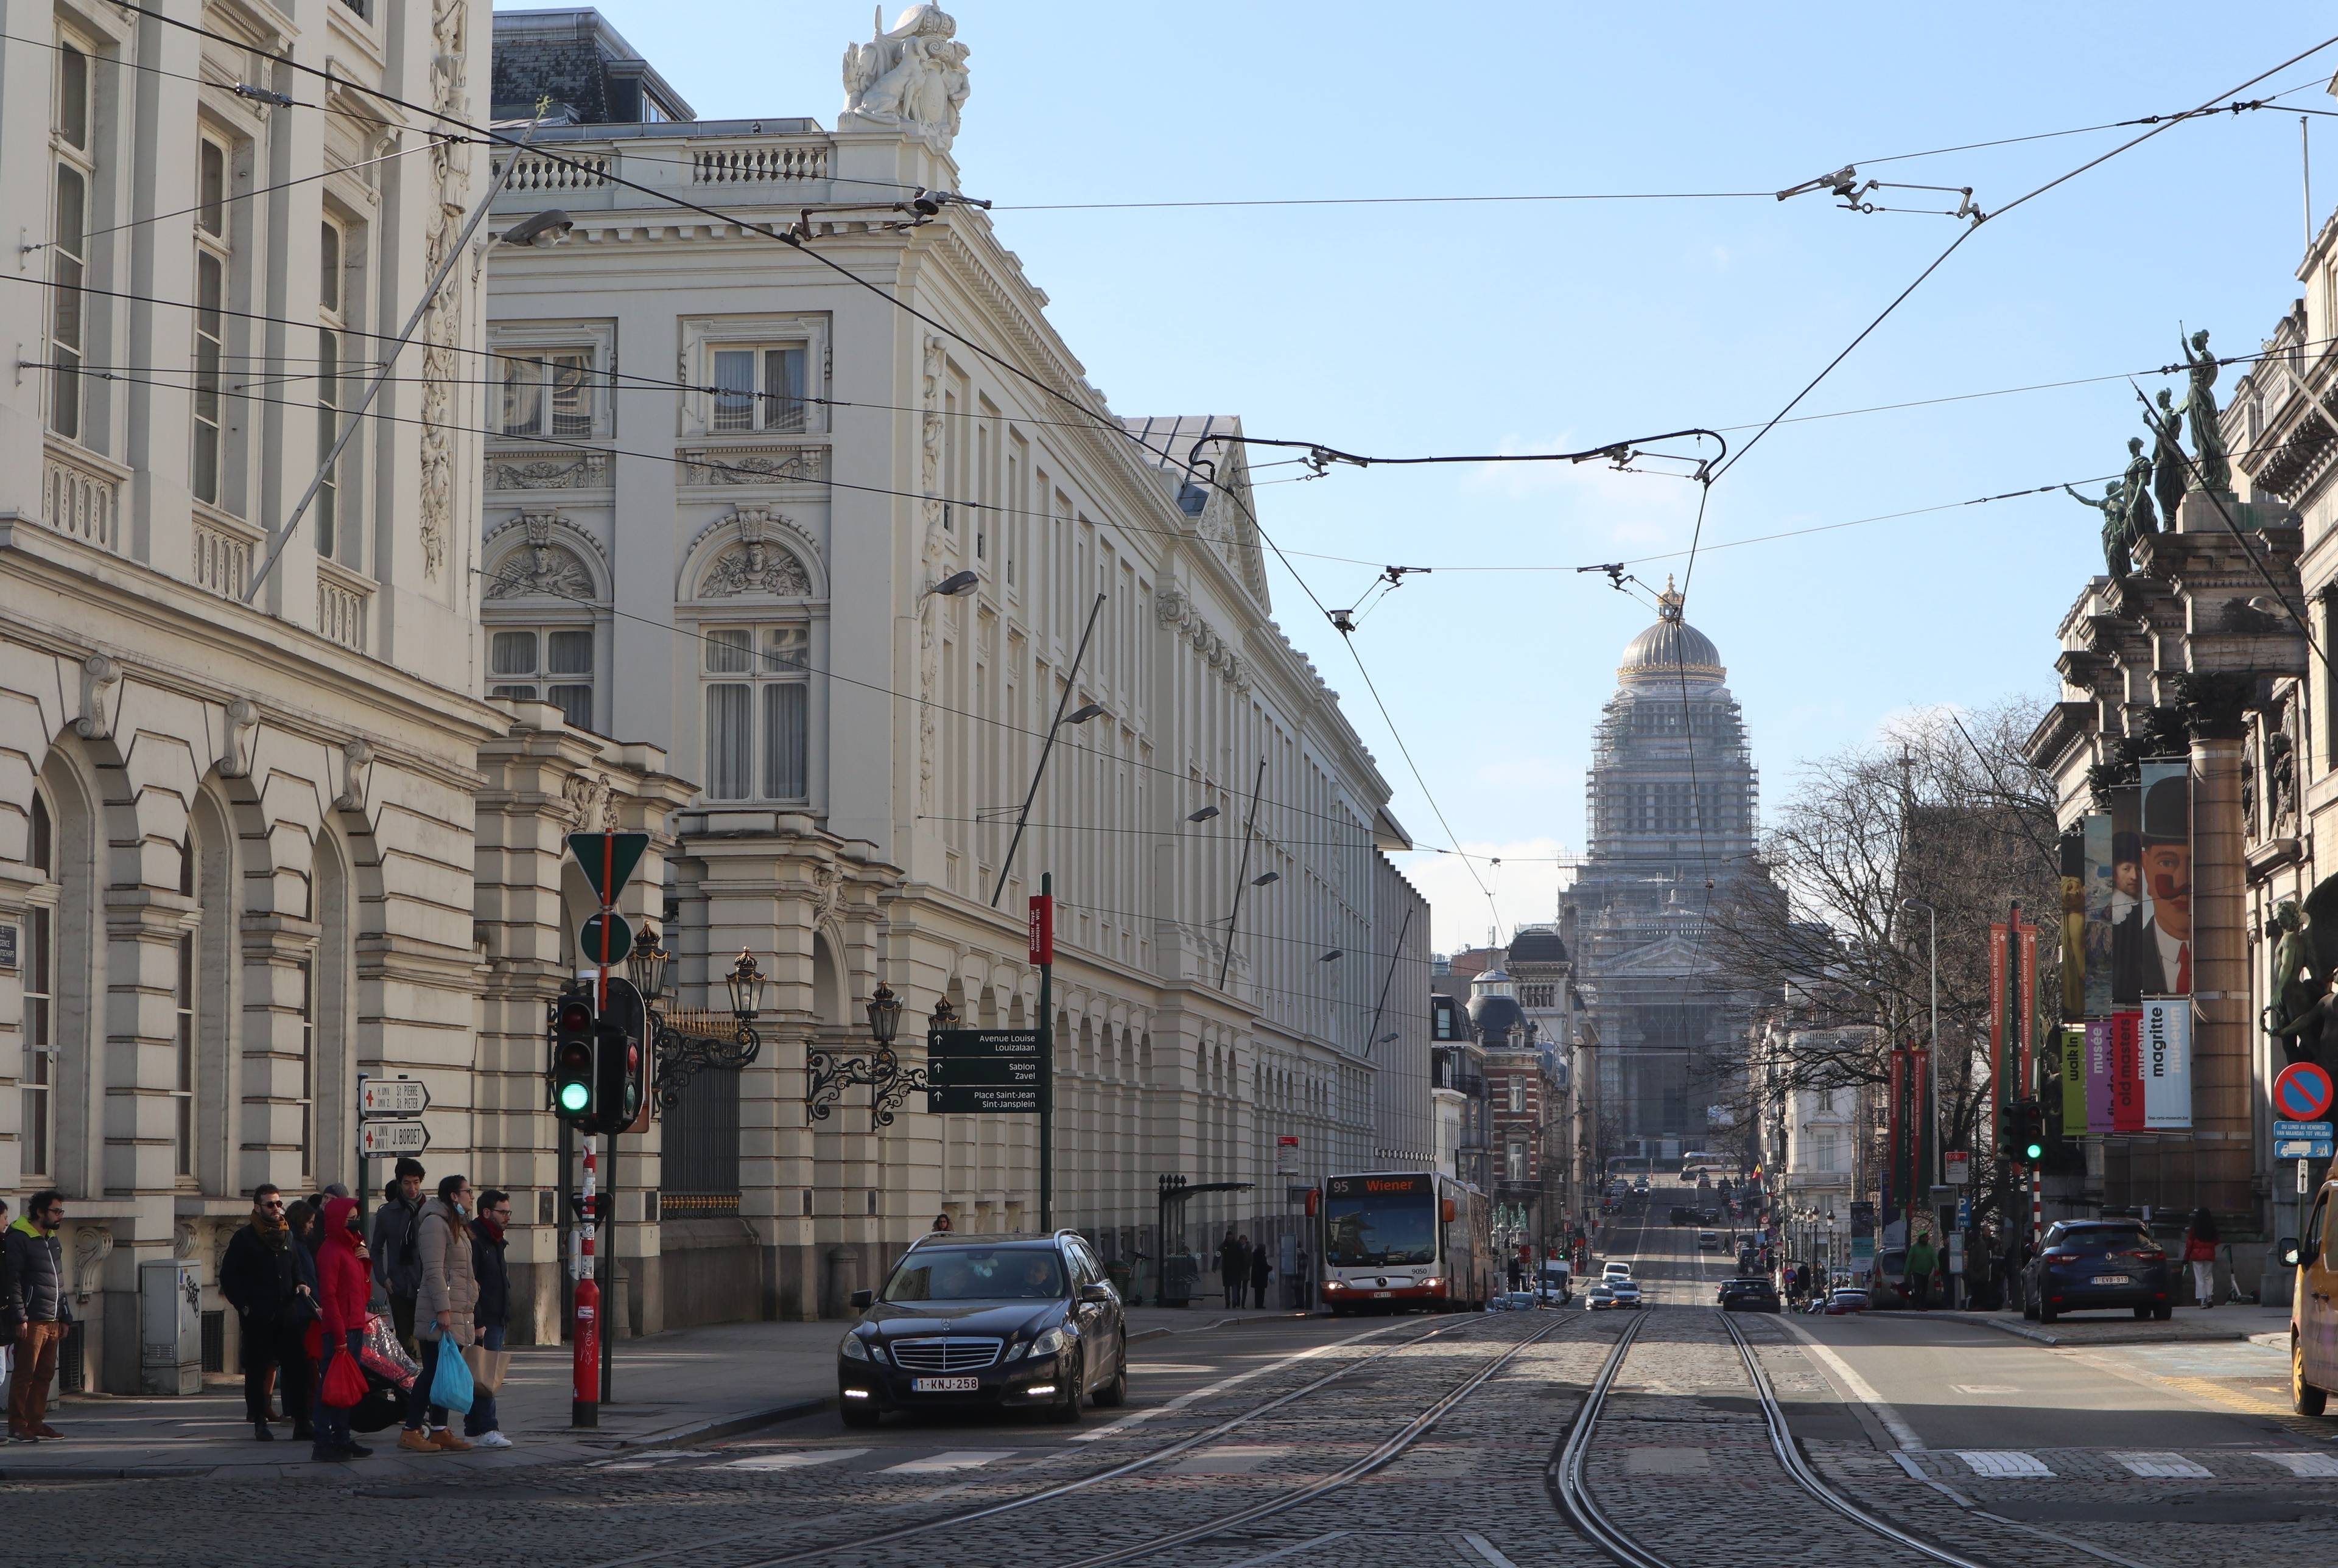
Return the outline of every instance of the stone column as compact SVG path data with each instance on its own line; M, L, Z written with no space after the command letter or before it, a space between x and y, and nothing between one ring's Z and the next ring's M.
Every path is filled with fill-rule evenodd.
M2245 929L2245 873L2241 793L2241 744L2236 723L2196 722L2192 749L2194 1019L2192 1201L2223 1213L2252 1212L2250 1154L2252 1138L2250 989ZM2187 1202L2185 1193L2163 1180L2161 1202Z

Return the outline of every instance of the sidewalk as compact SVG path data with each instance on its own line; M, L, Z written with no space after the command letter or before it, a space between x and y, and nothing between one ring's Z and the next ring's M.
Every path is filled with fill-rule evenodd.
M2179 1306L2167 1321L2134 1318L2129 1313L2090 1312L2045 1324L2023 1318L2019 1313L1903 1309L1877 1314L1893 1320L1932 1318L1974 1323L2048 1346L2144 1345L2246 1340L2287 1348L2289 1316L2287 1308L2230 1303L2210 1309Z
M566 1346L516 1348L498 1400L501 1428L516 1444L510 1450L427 1455L399 1453L397 1428L357 1437L374 1455L345 1465L311 1464L307 1443L291 1441L290 1426L275 1426L276 1442L260 1444L244 1421L241 1377L211 1377L202 1395L180 1398L75 1396L52 1405L49 1421L68 1435L64 1440L0 1447L0 1480L216 1475L223 1479L261 1479L280 1475L350 1475L374 1481L457 1469L504 1468L617 1455L626 1451L707 1442L830 1407L836 1396L836 1347L847 1325L840 1321L719 1324L616 1343L612 1380L616 1400L601 1405L597 1429L571 1428L572 1357ZM1189 1309L1135 1308L1126 1311L1131 1343L1239 1322L1304 1316L1288 1311L1194 1307Z

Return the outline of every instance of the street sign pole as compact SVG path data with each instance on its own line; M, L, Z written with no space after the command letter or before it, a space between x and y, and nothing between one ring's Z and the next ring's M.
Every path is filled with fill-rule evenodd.
M1052 873L1042 873L1040 893L1031 900L1030 918L1031 960L1039 969L1038 1010L1040 1078L1038 1124L1038 1171L1041 1231L1052 1232L1052 1100L1053 1022L1052 1001L1053 933Z
M370 1189L370 1175L364 1151L362 1108L365 1102L366 1087L371 1074L361 1072L357 1074L358 1103L361 1111L356 1127L356 1191L361 1238L370 1239L370 1230L367 1225L368 1194Z

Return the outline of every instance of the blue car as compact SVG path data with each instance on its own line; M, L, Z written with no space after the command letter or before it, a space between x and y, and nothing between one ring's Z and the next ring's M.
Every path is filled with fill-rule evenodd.
M2167 1319L2172 1314L2171 1269L2166 1251L2142 1224L2133 1220L2063 1221L2048 1229L2041 1250L2024 1271L2024 1316L2050 1324L2065 1312L2127 1308L2138 1318Z

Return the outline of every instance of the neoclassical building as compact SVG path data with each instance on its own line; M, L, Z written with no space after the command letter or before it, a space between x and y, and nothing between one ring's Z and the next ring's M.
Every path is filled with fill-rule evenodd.
M1426 908L1384 855L1409 846L1383 780L1319 675L1274 625L1239 421L1223 415L1121 419L1087 379L985 211L914 196L959 189L949 149L968 78L950 19L921 6L852 54L846 110L830 131L806 118L704 122L589 8L497 16L494 95L506 117L555 104L496 207L497 227L556 211L572 226L560 244L500 253L489 276L487 341L497 387L483 461L482 696L555 707L571 730L649 747L683 780L659 902L682 998L695 1004L743 948L775 979L761 1058L742 1074L706 1073L643 1145L657 1161L621 1183L656 1191L656 1222L625 1228L636 1322L820 1310L945 1212L963 1230L1028 1229L1040 1221L1033 1119L928 1114L921 1094L874 1105L868 1086L823 1094L817 1057L868 1057L867 1003L881 984L905 999L904 1061L943 1004L968 1026L1032 1026L1038 979L1026 961L1026 901L1051 876L1057 912L1054 1222L1087 1230L1111 1259L1151 1253L1156 1177L1255 1184L1194 1205L1191 1226L1295 1234L1305 1186L1334 1170L1430 1163Z
M1605 1154L1679 1155L1697 1146L1707 1132L1706 1105L1725 1100L1704 1070L1711 1054L1734 1055L1752 1016L1751 1000L1721 983L1707 941L1707 918L1735 880L1759 874L1754 858L1759 780L1741 714L1714 643L1682 619L1682 601L1667 586L1656 622L1627 643L1617 671L1617 690L1602 712L1586 779L1587 856L1563 901L1576 927L1577 975L1592 994L1588 1014L1598 1040L1600 1141Z

